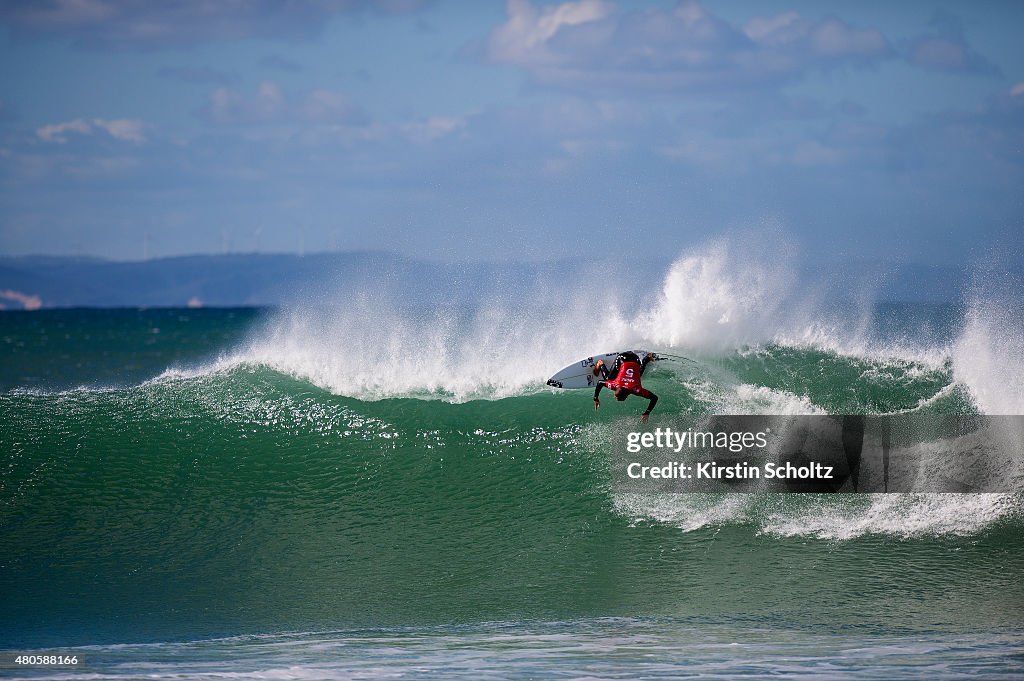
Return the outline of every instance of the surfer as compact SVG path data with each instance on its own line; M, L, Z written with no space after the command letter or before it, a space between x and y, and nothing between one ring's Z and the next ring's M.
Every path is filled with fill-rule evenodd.
M631 351L626 351L618 355L611 370L609 370L603 360L598 360L594 368L595 375L600 375L606 380L598 381L593 397L595 410L600 408L599 394L602 388L606 387L613 391L618 401L623 401L630 395L635 395L649 399L649 404L641 417L641 421L646 423L658 400L658 396L641 386L641 377L648 364L658 358L652 353L647 354L642 361L637 354Z

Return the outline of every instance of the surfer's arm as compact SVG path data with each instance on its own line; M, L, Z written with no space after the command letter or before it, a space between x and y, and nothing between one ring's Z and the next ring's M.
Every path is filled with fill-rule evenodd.
M598 373L606 380L613 378L617 373L620 363L619 359L617 359L613 368L610 372L607 365L603 360L598 360L596 367L596 373Z
M648 391L649 404L647 408L643 413L641 417L641 422L646 422L649 416L653 410L658 400L658 396L653 393Z
M605 381L598 381L596 385L593 397L594 404L596 409L598 409L600 405L599 398L599 394L603 387L605 387Z

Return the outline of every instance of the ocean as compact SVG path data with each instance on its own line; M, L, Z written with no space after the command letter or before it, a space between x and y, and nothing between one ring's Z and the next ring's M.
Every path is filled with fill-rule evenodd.
M404 297L386 286L312 292L292 305L271 309L74 309L0 313L0 649L13 653L75 655L76 667L20 667L5 658L1 675L25 678L267 678L843 678L1020 679L1024 668L1024 495L1003 494L620 494L609 472L610 431L636 428L643 404L605 400L596 413L588 392L546 388L544 378L578 358L631 346L688 355L695 363L660 363L643 382L662 397L651 421L678 414L1021 414L1024 356L1018 309L979 292L951 304L882 303L854 295L837 305L775 272L714 253L683 257L625 299L606 294L595 310L592 282L535 282L532 293L445 302L445 295ZM1007 477L1023 483L1021 461L1007 461Z

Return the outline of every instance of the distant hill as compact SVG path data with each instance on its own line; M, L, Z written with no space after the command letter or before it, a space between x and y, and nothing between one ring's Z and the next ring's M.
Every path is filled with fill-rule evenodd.
M505 295L542 280L553 286L577 275L605 276L601 265L583 260L536 263L509 263L441 264L414 260L383 252L352 252L305 255L279 254L198 255L125 262L89 258L32 256L0 258L0 309L28 309L56 307L273 306L301 300L309 302L329 301L333 292L390 286L412 301L442 292L446 300L467 300L484 292L500 290ZM817 264L801 273L807 284L836 298L851 294L848 282L869 280L874 299L913 302L958 302L970 277L964 268L917 265L884 266L868 263L845 263L838 265ZM639 269L657 274L658 279L631 283L622 295L629 296L657 288L668 261L639 263Z
M572 274L583 263L501 264L446 264L423 262L383 252L352 252L305 255L283 254L196 255L130 262L110 261L94 258L36 256L0 258L0 309L32 309L40 307L168 307L201 306L274 306L298 300L334 302L331 296L339 291L391 288L401 292L401 298L414 301L444 291L447 299L457 303L480 292L502 288L505 292L544 276L558 277L562 273Z
M0 259L0 289L38 297L44 307L117 307L209 305L215 306L270 305L279 303L290 293L305 284L334 273L364 266L370 261L388 258L385 254L352 253L300 257L295 255L273 254L184 256L133 262L120 262L89 258L29 257Z

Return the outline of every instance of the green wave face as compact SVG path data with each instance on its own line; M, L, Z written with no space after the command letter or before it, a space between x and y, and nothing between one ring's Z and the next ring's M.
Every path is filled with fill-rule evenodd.
M2 368L9 388L0 395L0 601L0 640L20 643L74 640L164 640L246 632L602 616L732 616L799 627L1015 627L1024 599L1020 498L1004 495L974 497L697 495L681 499L625 497L612 493L608 468L609 429L631 427L637 405L610 401L595 415L587 393L526 389L503 399L454 400L446 393L367 400L333 393L308 377L244 357L121 386L72 388L86 369L64 369L51 351L51 365L35 383L11 379L27 363ZM658 409L670 413L806 407L837 413L921 408L956 412L975 408L948 363L849 356L819 348L765 343L705 358L698 369L657 368L648 385L664 397ZM197 360L212 357L226 338L240 338L253 317L206 312L198 324L190 313L159 317L160 334L179 338L167 347ZM111 334L139 351L140 372L152 377L174 363L159 347L147 360L146 331L155 319L142 313ZM120 348L84 340L115 371ZM110 328L109 312L82 323L55 315L49 322Z

